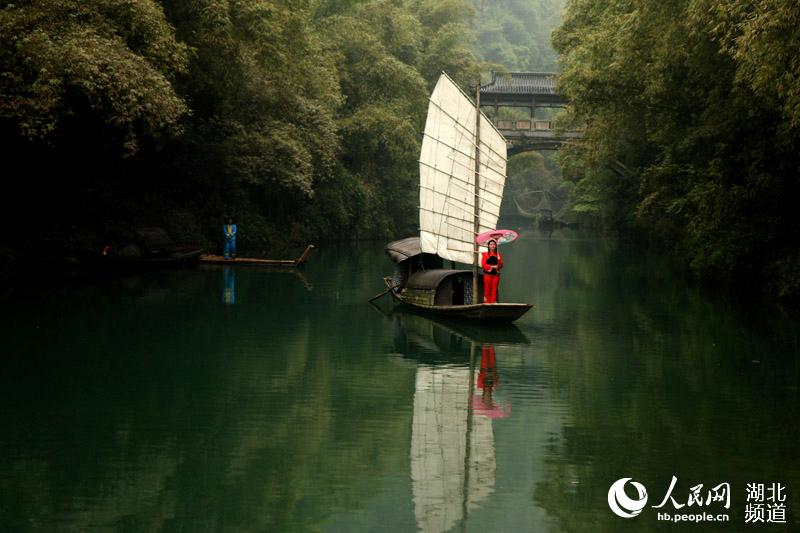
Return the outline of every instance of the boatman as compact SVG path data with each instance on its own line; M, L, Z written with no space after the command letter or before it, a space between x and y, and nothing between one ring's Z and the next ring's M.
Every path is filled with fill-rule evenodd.
M496 303L500 278L500 271L503 266L502 256L497 250L497 241L492 239L487 242L488 251L482 254L481 263L483 271L484 293L484 303Z
M232 217L228 217L227 222L224 227L225 244L224 251L224 259L235 259L236 255L236 239L237 227Z

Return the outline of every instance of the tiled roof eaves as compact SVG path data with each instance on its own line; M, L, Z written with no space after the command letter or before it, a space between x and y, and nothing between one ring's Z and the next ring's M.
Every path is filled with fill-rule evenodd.
M555 90L555 73L520 72L522 73L511 73L511 78L495 75L491 83L482 87L482 92L487 93L537 94L557 94Z

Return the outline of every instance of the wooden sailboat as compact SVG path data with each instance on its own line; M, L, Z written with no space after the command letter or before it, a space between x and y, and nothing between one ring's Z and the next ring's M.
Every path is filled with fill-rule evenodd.
M525 303L482 303L482 282L479 272L479 249L475 239L478 234L496 228L506 177L506 140L486 116L480 113L478 89L475 105L444 72L431 95L420 157L420 235L388 244L386 251L397 264L392 278L386 278L387 290L396 300L422 310L454 318L463 318L487 321L513 321L528 311L533 305ZM472 265L472 270L443 269L443 260Z

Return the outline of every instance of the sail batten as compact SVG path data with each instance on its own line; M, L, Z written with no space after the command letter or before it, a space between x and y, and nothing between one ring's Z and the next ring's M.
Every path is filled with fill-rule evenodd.
M451 160L451 166L459 166L462 170L457 174L453 174L452 169L449 170L435 166L426 161L419 161L419 164L443 173L448 175L457 180L471 187L475 187L475 180L466 180L463 173L467 168L463 161ZM504 169L496 169L483 165L481 166L486 170L491 170L495 175L498 180L488 182L498 189L497 195L502 197L502 190L500 190L500 179L505 180L505 173ZM482 187L486 190L486 185Z
M486 188L480 188L481 194L479 195L482 203L487 203L499 210L500 206L500 202L494 202L489 198L497 198L501 201L503 196L494 192ZM452 186L459 188L466 193L474 195L474 184L466 184L461 180L456 178L450 174L434 169L435 170L443 173L447 176L453 178ZM445 193L421 184L419 188L428 190L435 194L445 194Z
M492 154L500 158L504 166L507 160L506 155L497 152L485 143L482 141L478 149L483 160L485 158L491 161L494 161L494 158L492 158ZM481 150L480 146L484 146L487 148L485 150ZM471 146L474 151L475 146L474 141ZM466 156L472 157L472 153L467 153ZM427 134L423 132L423 136Z
M492 154L499 157L502 163L497 165L505 170L507 158L507 153L505 149L505 141L501 134L494 127L490 120L482 114L482 120L487 122L492 125L494 133L504 140L502 145L504 149L500 152L496 150L490 145L485 142L483 136L482 137L478 147L483 165L483 160L489 160L495 163L495 159ZM458 122L456 118L450 115L441 107L432 102L433 107L441 111L443 115L450 119L456 129L463 130L462 133L469 136L468 139L472 150L469 152L459 152L472 159L475 147L474 138L474 125L472 129ZM433 139L439 142L444 142L440 139ZM423 135L427 135L427 127ZM485 150L481 150L481 146L485 147ZM450 146L451 149L458 150L451 146Z
M480 211L487 216L490 216L494 209L495 208L499 209L499 205L492 202L486 198L481 198L479 206ZM424 186L419 186L423 189L425 189L432 194L441 196L445 196L446 199L452 199L452 194L448 196L443 193L428 188ZM476 215L470 211L468 214L472 219L473 222ZM491 206L492 210L485 209L483 206L487 204ZM464 207L458 207L460 210L467 211ZM453 202L450 202L449 207L453 207ZM431 212L437 212L432 210L431 210ZM473 194L470 191L469 194ZM420 208L424 208L421 205Z
M505 177L505 167L494 168L488 165L485 165L486 170L490 170L498 176ZM456 159L452 159L452 164L461 166L464 164ZM469 185L474 185L474 180L469 182ZM422 161L418 161L422 164L428 164ZM462 179L456 176L452 176L457 179ZM481 174L481 178L487 177ZM428 165L431 168L436 168L432 166ZM437 168L438 170L442 171L442 170Z
M484 114L480 115L480 139L475 140L476 122L476 109L474 104L447 75L443 73L431 95L420 157L420 243L423 252L436 254L444 259L470 264L475 259L472 247L475 236L475 154L477 145L479 182L477 211L479 232L496 228L505 181L506 163L506 141Z

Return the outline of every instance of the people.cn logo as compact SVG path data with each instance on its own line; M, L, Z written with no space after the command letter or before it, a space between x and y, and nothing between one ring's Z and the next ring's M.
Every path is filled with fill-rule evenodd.
M633 478L621 478L612 484L608 492L608 503L611 510L617 515L624 518L631 518L637 516L646 505L648 496L645 487L640 483L631 480L631 485L638 491L638 499L630 499L625 492L625 484Z

